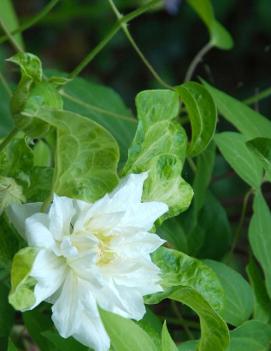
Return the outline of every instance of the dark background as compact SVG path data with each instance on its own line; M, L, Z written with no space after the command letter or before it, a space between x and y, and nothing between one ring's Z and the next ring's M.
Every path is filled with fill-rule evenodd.
M213 0L216 16L231 33L235 43L234 48L229 51L214 49L208 54L198 68L196 74L206 78L220 88L239 98L245 98L270 85L271 67L271 0ZM40 55L47 66L67 71L71 71L80 61L103 37L113 25L115 19L107 0L62 0L52 11L49 15L33 28L23 32L27 50ZM191 60L197 52L208 40L208 32L197 16L183 0L176 15L171 15L163 9L146 14L132 21L129 27L139 46L161 76L171 84L178 84L182 82L189 64ZM138 57L122 32L119 32L109 44L86 69L83 74L116 89L131 107L137 91L149 88L159 87ZM28 19L40 11L49 2L42 0L15 0L14 3L21 22ZM120 0L116 2L124 14L136 8L143 0ZM265 100L260 103L260 110L266 114L270 113L271 101Z

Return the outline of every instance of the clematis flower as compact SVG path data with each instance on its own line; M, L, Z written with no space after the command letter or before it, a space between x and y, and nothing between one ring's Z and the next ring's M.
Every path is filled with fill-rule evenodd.
M99 314L99 307L103 309L127 318L138 320L142 318L145 312L143 296L163 290L160 285L159 268L152 263L150 254L165 242L156 235L148 232L152 227L156 219L167 212L168 208L166 204L159 202L141 202L144 181L147 177L147 173L128 175L112 193L106 195L95 203L89 203L55 195L51 206L47 214L39 212L40 204L14 205L10 208L9 214L12 221L25 238L29 246L38 249L29 276L35 280L34 292L34 302L26 309L32 309L44 301L52 303L52 319L61 336L65 338L72 336L83 344L97 351L107 351L110 346L110 340L105 330Z

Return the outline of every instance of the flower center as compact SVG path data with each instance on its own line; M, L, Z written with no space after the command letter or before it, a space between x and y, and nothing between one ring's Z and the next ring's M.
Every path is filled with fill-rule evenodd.
M67 259L67 263L68 262L81 257L88 257L91 262L96 264L100 266L109 264L114 258L115 254L110 246L113 238L113 236L107 235L102 231L96 231L91 233L83 232L77 232L70 235L64 237L59 246L59 254Z
M100 232L99 233L95 233L95 234L99 240L98 250L97 265L105 265L111 262L115 256L115 255L110 246L112 240L112 236L106 236L104 233Z

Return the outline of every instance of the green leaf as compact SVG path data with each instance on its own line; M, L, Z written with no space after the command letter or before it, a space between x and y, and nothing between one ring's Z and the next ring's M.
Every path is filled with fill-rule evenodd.
M208 145L213 138L216 127L217 117L217 113L215 105L211 96L204 86L198 83L192 82L187 82L175 88L181 99L184 103L189 117L191 122L192 133L192 137L188 149L188 154L191 156L195 156L201 153Z
M9 340L8 345L8 350L6 351L17 351L17 349L11 340Z
M0 138L4 137L5 136L11 131L13 124L12 118L10 110L10 98L7 92L2 85L1 83L0 86L0 113L1 117L0 132Z
M215 154L216 148L214 142L211 142L204 152L200 154L197 158L196 167L196 172L195 177L193 183L194 197L192 205L194 208L195 214L197 215L204 205L208 187L210 183L213 171L215 159Z
M187 237L183 228L179 217L173 217L162 223L162 225L157 228L157 232L158 232L160 237L164 239L173 246L173 248L177 249L183 252L188 253L188 248Z
M246 140L244 136L238 133L232 132L223 132L225 133L216 134L215 141L221 152L223 156L230 165L239 176L247 183L252 187L257 189L261 186L263 176L262 167L261 163L251 150L246 146Z
M208 0L200 0L202 1L194 0L187 0L189 4L199 16L208 28L210 37L210 43L214 46L223 49L227 50L233 48L233 41L229 33L215 18L214 13L211 2Z
M89 349L78 342L72 338L71 337L67 339L62 338L57 332L52 330L50 330L42 332L42 337L47 339L47 341L49 341L51 345L53 345L51 348L52 351L74 351L72 350L81 351L88 351ZM44 351L48 351L48 349L44 349Z
M28 332L41 351L56 351L47 337L43 334L47 331L53 326L50 314L40 312L38 308L37 309L23 313L23 318L24 324Z
M21 186L17 184L15 180L12 178L0 176L0 215L4 209L13 204L17 204L20 203L25 202L25 198L23 194L23 190Z
M21 78L18 85L15 90L11 100L11 108L12 114L16 127L24 131L28 135L34 138L39 137L47 133L49 129L48 125L42 121L37 119L33 119L34 115L42 112L40 108L58 109L62 109L63 105L62 99L59 93L58 93L56 85L43 76L42 65L40 59L35 55L28 53L21 52L7 60L14 63L20 67L21 74Z
M89 118L100 124L109 131L115 137L119 144L122 164L127 158L127 150L131 143L137 127L137 121L132 115L130 110L125 105L118 94L110 88L81 78L75 78L64 87L64 90L61 94L63 98L65 109L80 114Z
M224 303L224 293L217 276L212 269L202 262L179 251L168 249L164 247L160 247L152 256L152 260L161 270L161 284L164 290L163 292L148 296L144 300L149 304L157 303L166 298L172 292L177 290L181 286L189 287L195 290L204 297L213 308L217 311L221 311Z
M44 111L36 117L57 128L57 147L56 152L57 156L53 190L58 194L91 202L100 198L106 193L111 191L116 185L118 181L117 168L119 157L119 151L117 143L110 133L101 126L94 122L77 114L66 111Z
M255 320L251 320L246 322L241 326L236 329L230 333L231 337L230 347L226 350L229 351L266 351L270 350L271 332L271 326Z
M243 103L221 91L204 82L205 87L206 87L212 96L214 100L220 114L240 131L247 139L251 139L259 137L263 137L270 138L271 132L271 122L266 118L262 115L249 107Z
M190 340L192 341L188 341L181 344L178 348L179 351L197 351L197 349L198 341L194 340Z
M36 165L37 161L35 154L35 146L34 150L27 144L27 140L20 135L15 139L11 141L11 142L0 155L0 175L7 177L12 177L23 189L23 194L27 201L28 202L44 201L48 197L51 187L53 172L53 168L49 167L41 167Z
M271 329L270 325L265 324L259 321L251 320L246 322L242 325L234 330L230 332L230 346L225 350L230 351L268 351L270 343L271 337ZM179 348L179 351L194 351L198 350L196 347L198 343L195 341L184 342ZM210 349L211 351L216 350L214 349Z
M160 351L161 347L161 333L163 325L159 317L147 306L146 308L146 312L143 318L139 321L137 323L140 327L146 331L148 335L152 338L152 340Z
M31 271L34 260L38 252L38 249L30 247L25 247L27 248L22 249L14 256L11 271L11 291L9 297L9 301L12 306L17 310L23 311L29 309L35 303L34 288L36 283L35 279L29 276Z
M15 312L9 304L8 301L8 289L1 281L0 284L0 349L4 351L7 349L8 345L8 341L10 332L14 322Z
M181 176L187 145L187 138L184 130L176 120L179 110L179 101L177 93L169 90L151 90L139 93L136 98L136 103L139 122L136 134L131 147L129 148L128 160L123 169L123 174L132 173L140 173L144 171L149 171L149 176L144 185L143 201L161 201L167 203L169 207L169 213L165 216L174 216L188 208L191 201L193 192L190 186L185 182Z
M29 171L31 172L30 177L30 184L24 193L29 202L38 202L43 201L48 198L52 184L53 174L53 168L49 167L34 167Z
M251 257L248 264L246 268L250 283L253 289L254 295L254 313L253 315L254 319L267 323L271 321L271 302L266 290L263 273L258 266L253 257Z
M201 328L201 338L198 344L197 351L208 351L212 350L221 351L225 351L229 343L229 334L228 329L226 324L221 317L217 314L203 297L195 290L189 287L180 287L179 289L169 295L168 298L178 301L185 304L195 311L199 315Z
M106 330L110 338L113 348L118 351L158 351L158 350L151 338L146 332L135 323L131 320L127 319L109 312L104 311L100 311L101 316Z
M162 333L162 350L160 351L177 351L177 348L168 331L167 326L165 321L163 326Z
M264 166L265 170L269 172L271 169L271 139L269 138L257 138L250 140L247 142L247 146L253 151L262 162Z
M267 290L269 297L271 297L271 258L270 254L271 246L271 234L270 230L271 226L271 214L268 206L264 198L260 192L257 192L254 199L253 207L254 213L250 223L249 230L249 237L250 245L254 254L261 266L264 272L265 278L265 282Z
M157 303L166 298L172 299L185 304L195 311L199 315L201 324L201 339L199 343L199 351L207 351L211 350L224 351L228 344L228 330L226 324L216 311L220 311L223 306L223 290L217 277L213 270L200 261L192 258L178 251L167 249L162 247L155 252L152 257L153 262L161 269L161 284L164 290L163 292L145 297L145 302L149 304Z
M14 10L13 4L11 0L1 0L0 3L0 18L9 32L11 32L19 27L18 19ZM13 36L18 46L23 49L24 47L23 41L21 33L17 33L17 34Z
M0 216L0 243L1 241L0 250L0 267L5 270L6 274L8 274L10 270L13 257L18 250L19 248L19 242L15 232L11 227L5 215Z
M222 24L215 20L214 20L211 25L209 30L211 33L211 39L210 44L218 48L226 50L232 49L234 43L231 35L228 31Z
M205 260L204 262L215 271L224 289L225 295L225 303L221 315L226 322L232 325L237 326L241 325L244 322L249 319L253 311L253 297L252 290L250 286L246 280L242 276L242 275L226 265L220 262L209 260Z
M232 238L232 233L230 224L225 210L216 197L210 192L207 193L205 204L203 208L200 212L198 219L198 224L192 233L187 234L189 250L190 253L200 258L206 258L219 259L223 257L226 253L229 250ZM197 235L201 237L197 240Z
M213 170L215 158L215 149L216 151L215 143L211 142L207 148L197 157L196 170L193 182L194 197L191 205L189 209L180 220L183 224L186 232L189 236L193 231L198 231L197 226L200 212L204 204L207 191L211 178ZM199 235L196 236L199 238ZM193 236L191 235L189 238Z
M13 63L19 66L21 70L22 79L28 79L33 81L38 82L42 81L43 76L42 65L40 59L36 56L30 53L22 53L20 52L6 60Z

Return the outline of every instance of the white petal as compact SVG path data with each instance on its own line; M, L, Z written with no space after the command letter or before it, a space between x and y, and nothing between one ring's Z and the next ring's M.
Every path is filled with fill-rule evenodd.
M143 187L144 183L148 176L147 172L139 174L130 174L126 177L122 179L118 187L109 195L111 199L111 203L114 204L114 208L117 208L117 210L125 210L131 206L141 202L142 195L143 191Z
M25 238L25 221L27 218L40 211L42 204L43 203L30 203L26 204L15 204L10 206L6 211L7 214L10 221L18 232L20 234Z
M165 203L159 202L144 202L146 203L141 203L129 208L119 224L119 227L133 227L142 229L146 231L150 230L154 224L157 219L168 211L168 207Z
M46 214L41 213L37 213L32 216L26 219L25 230L25 236L29 246L37 247L42 248L50 248L54 247L55 243L55 241L51 233L48 228L48 215Z
M138 291L143 296L148 294L152 294L158 292L163 291L160 285L161 278L160 276L161 272L159 268L150 260L144 259L135 261L137 262L132 265L132 261L123 262L121 263L126 265L127 269L129 268L129 273L119 270L114 276L114 281L116 285L121 287L124 286L132 288Z
M98 311L96 302L91 292L91 286L85 282L81 281L80 285L82 290L82 303L84 312L81 316L81 324L74 335L77 340L96 351L108 351L110 347L110 340L106 332L101 319Z
M83 344L97 351L108 351L110 346L110 341L100 318L96 303L91 293L89 283L77 278L72 272L67 277L61 293L58 299L52 309L53 311L53 316L52 318L61 336L65 338L72 336Z
M161 239L158 235L147 232L137 232L129 235L124 236L120 235L115 237L110 246L110 248L116 252L118 252L120 256L137 257L142 257L147 255L153 252L167 241Z
M94 216L93 218L89 220L87 227L90 232L95 234L96 233L100 231L102 231L104 235L109 235L111 234L111 230L118 226L125 214L125 212L115 212L113 213L109 213L107 214L103 213L99 215Z
M50 208L49 213L50 222L49 227L50 230L56 240L60 240L66 235L70 235L70 229L72 218L75 214L75 210L74 206L73 199L65 197L61 197L54 195L53 203Z
M66 266L63 259L56 256L48 250L41 250L38 254L34 261L30 275L37 281L34 291L34 293L36 300L35 304L32 308L36 307L38 305L43 301L49 298L58 291L64 280L65 274Z
M83 212L75 225L75 229L77 230L83 227L87 220L91 218L95 217L100 214L112 213L117 212L121 212L125 211L132 206L138 203L140 203L142 195L144 182L148 175L146 172L139 174L131 174L124 178L122 180L117 188L111 193L106 195L91 206L88 211Z
M142 296L153 293L158 292L163 290L160 285L160 275L161 271L151 260L150 256L146 256L139 259L126 258L120 257L113 262L108 266L103 267L103 273L104 277L108 280L112 279L117 286L125 286L133 289L139 292Z
M80 231L90 219L91 219L102 213L106 213L105 209L108 207L108 203L110 200L108 194L105 195L105 196L89 206L83 205L83 207L79 204L83 209L80 211L75 222L74 223L74 231Z
M66 277L59 296L52 308L53 313L52 318L55 325L59 332L62 337L66 338L72 335L75 331L76 327L76 323L80 323L78 319L81 312L79 309L80 306L79 301L79 295L78 280L76 276L71 272L69 272Z
M108 285L101 289L96 289L92 286L92 290L99 306L105 310L120 315L125 318L131 318L136 320L140 320L144 315L146 310L145 309L144 301L141 293L138 291L136 289L124 286L116 286L112 280Z

